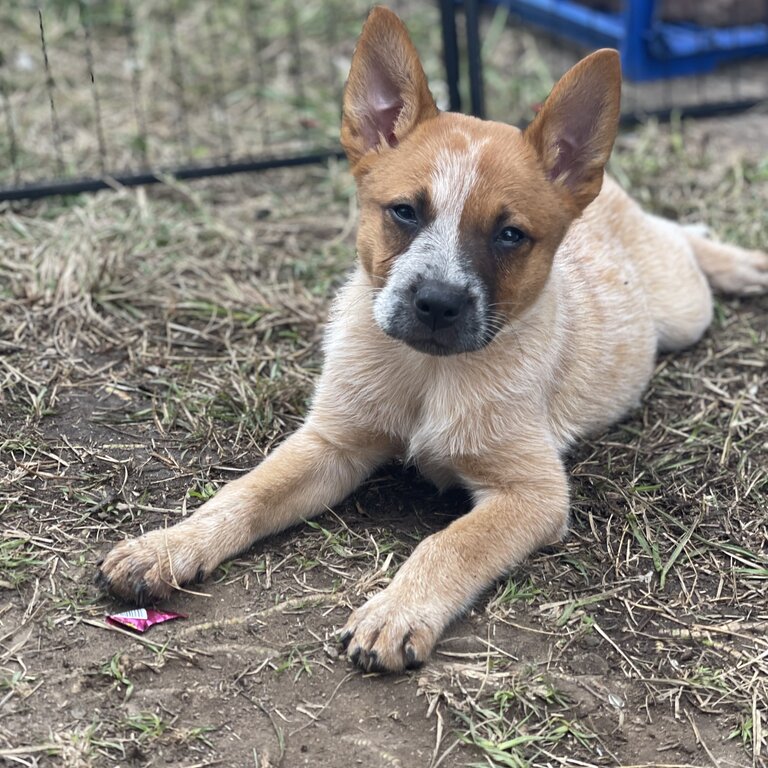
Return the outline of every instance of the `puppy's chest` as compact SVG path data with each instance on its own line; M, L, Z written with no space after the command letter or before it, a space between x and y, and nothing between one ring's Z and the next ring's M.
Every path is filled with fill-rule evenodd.
M415 402L419 406L398 424L400 439L406 447L406 458L423 463L448 461L451 457L477 453L481 446L488 443L487 427L488 417L481 412L490 410L489 404L482 409L478 400L465 391L463 382L440 371L432 374L424 383Z
M393 354L373 349L338 369L345 371L346 392L343 396L358 419L374 431L386 433L402 446L405 457L422 465L450 463L452 458L479 454L490 447L500 435L509 430L509 409L503 406L507 396L505 382L477 365L461 366L456 359L432 358L400 349Z

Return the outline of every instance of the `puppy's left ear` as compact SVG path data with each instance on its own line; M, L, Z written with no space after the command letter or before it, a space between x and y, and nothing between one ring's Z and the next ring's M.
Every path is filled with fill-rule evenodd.
M354 171L358 162L368 153L396 146L422 121L435 116L438 112L416 50L402 21L390 10L378 5L370 12L357 44L344 94L341 142Z
M621 73L618 51L603 48L593 53L571 68L555 85L540 112L525 131L524 137L535 149L551 181L562 188L577 213L584 209L601 191L604 168L610 155L617 132L620 109Z

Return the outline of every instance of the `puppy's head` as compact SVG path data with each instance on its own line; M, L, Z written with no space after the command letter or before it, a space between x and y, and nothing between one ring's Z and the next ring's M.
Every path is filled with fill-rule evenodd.
M570 224L598 194L617 128L620 92L620 70L616 51L600 50L577 64L557 83L537 117L524 132L510 126L437 110L417 54L402 22L391 12L379 6L371 12L356 48L344 97L342 141L358 186L361 214L357 244L359 257L376 290L374 318L384 332L427 354L441 355L480 350L536 300L547 280L555 253Z

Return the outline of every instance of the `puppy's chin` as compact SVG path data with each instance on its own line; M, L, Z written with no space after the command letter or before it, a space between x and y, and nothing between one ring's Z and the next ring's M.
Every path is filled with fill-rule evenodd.
M482 346L465 347L451 346L452 347L443 346L433 340L419 341L404 341L405 344L415 350L424 354L436 357L443 357L478 351Z

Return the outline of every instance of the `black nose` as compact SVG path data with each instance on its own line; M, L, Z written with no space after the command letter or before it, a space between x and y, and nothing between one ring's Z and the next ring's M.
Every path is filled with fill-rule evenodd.
M413 295L413 304L415 313L418 319L433 330L437 330L448 327L456 323L462 315L469 301L469 294L465 288L453 286L436 280L427 280L420 284Z

